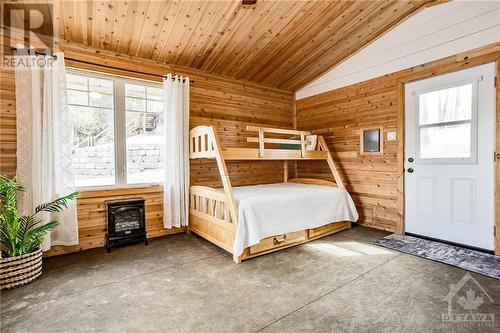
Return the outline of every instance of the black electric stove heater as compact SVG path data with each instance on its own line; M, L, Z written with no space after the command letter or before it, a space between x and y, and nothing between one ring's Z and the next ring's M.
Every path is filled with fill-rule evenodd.
M106 201L105 203L107 210L107 229L106 236L107 238L105 247L109 253L113 247L143 241L146 245L148 244L145 227L145 208L144 204L145 200L142 198L134 198L132 199L123 199Z

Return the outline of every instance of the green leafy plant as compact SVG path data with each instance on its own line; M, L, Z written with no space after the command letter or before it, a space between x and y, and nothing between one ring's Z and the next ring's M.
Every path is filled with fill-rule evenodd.
M37 250L44 239L45 235L59 224L59 221L54 220L44 224L44 220L39 218L39 213L44 212L54 213L61 212L68 207L69 202L77 198L80 193L74 192L48 203L42 204L37 207L32 215L20 216L17 209L16 193L23 190L22 186L13 178L10 178L5 175L0 173L0 248L2 256L11 257L28 254Z

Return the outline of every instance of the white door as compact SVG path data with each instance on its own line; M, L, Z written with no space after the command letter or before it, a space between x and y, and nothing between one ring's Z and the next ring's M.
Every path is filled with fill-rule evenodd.
M489 250L494 250L494 180L495 114L494 62L472 68L438 76L405 85L405 232Z

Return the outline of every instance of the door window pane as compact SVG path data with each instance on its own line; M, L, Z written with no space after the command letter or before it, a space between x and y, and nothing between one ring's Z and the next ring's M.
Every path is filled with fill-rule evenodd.
M426 125L453 121L470 120L472 117L472 84L458 86L421 94L419 97L419 105L420 125Z
M433 91L420 94L418 99L419 125L420 159L467 159L472 157L472 153L473 107L472 103L473 87L472 83L468 83L452 87Z
M424 127L420 129L420 159L443 158L471 158L471 123L462 123L464 124L442 126Z
M127 183L131 184L144 183L158 183L162 182L163 168L163 162L162 149L165 140L164 131L164 117L163 96L162 89L140 85L127 83L125 86L125 98L127 137L126 141L127 151Z
M68 103L74 138L72 151L73 157L73 170L75 178L75 186L80 187L114 185L115 181L114 115L113 86L113 81L109 80L92 78L85 75L68 74Z

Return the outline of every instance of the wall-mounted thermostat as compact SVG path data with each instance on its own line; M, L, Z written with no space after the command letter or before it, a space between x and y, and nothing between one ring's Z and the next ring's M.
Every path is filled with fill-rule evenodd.
M389 131L391 132L387 132L387 140L390 141L395 141L397 137L397 135L395 131Z

